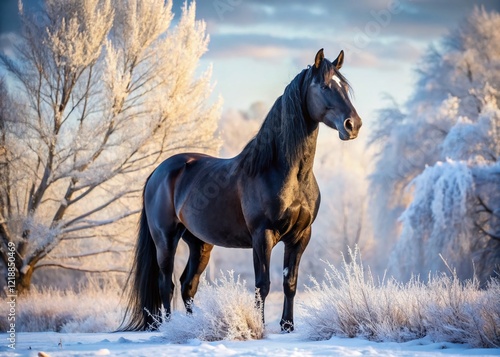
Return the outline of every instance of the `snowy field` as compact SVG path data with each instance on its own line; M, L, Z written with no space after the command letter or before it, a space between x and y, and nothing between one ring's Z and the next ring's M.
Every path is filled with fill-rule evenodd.
M37 356L41 350L51 356L146 356L263 356L420 356L500 356L500 349L471 349L463 345L444 343L433 343L426 339L417 340L405 343L378 343L356 338L351 339L335 337L326 341L308 341L298 332L290 334L271 333L265 339L256 341L230 341L202 342L198 340L192 340L185 344L172 344L162 339L162 333L144 332L83 334L82 333L66 334L48 332L46 333L19 333L17 337L17 347L15 351L9 350L3 345L0 351L0 356ZM1 334L2 341L6 341L6 334Z
M289 334L279 333L279 317L281 313L281 293L270 293L266 308L266 315L269 320L266 324L266 335L264 339L244 341L221 341L209 342L193 339L181 344L169 342L165 337L164 326L161 332L80 333L32 332L22 332L17 334L16 350L10 350L4 343L0 347L0 357L26 356L34 357L43 352L52 357L89 356L122 356L147 357L174 356L179 357L192 356L386 356L500 356L500 349L471 348L468 344L456 344L444 342L432 342L430 338L425 338L402 343L390 342L374 342L359 338L344 338L336 337L322 341L312 341L308 339L302 309L298 307L297 326L296 332ZM0 334L0 339L6 342L7 334Z
M279 321L281 314L283 296L281 291L271 292L266 301L265 310L266 322L263 339L254 339L250 336L261 336L263 328L258 311L254 309L254 295L241 280L230 273L223 275L214 284L202 280L193 316L186 316L184 309L175 311L170 321L160 326L160 332L129 332L109 333L117 328L123 312L113 291L85 289L77 296L71 292L42 291L19 301L19 331L63 331L59 332L17 332L16 350L9 349L6 334L1 334L0 356L40 356L77 356L288 356L500 356L500 348L476 348L498 346L499 284L492 284L488 290L479 290L473 285L460 285L457 279L443 276L425 285L414 283L394 285L389 281L383 286L373 286L373 278L363 279L365 273L354 254L352 263L344 263L343 272L331 266L325 273L325 282L297 295L295 325L296 331L290 334L280 334ZM453 343L444 341L462 341L466 343ZM89 309L89 303L98 309ZM338 336L359 336L354 338Z

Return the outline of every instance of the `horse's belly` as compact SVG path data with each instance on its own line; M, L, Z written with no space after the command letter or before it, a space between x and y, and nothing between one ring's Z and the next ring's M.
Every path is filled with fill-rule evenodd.
M228 248L252 248L252 240L250 235L239 228L218 220L206 220L202 218L195 222L192 223L188 222L184 223L187 229L197 237L207 243Z
M206 234L202 232L200 235L201 239L206 242L214 245L223 247L228 248L252 248L252 241L250 236L242 235L236 235L233 233L223 233L225 232L210 233Z
M216 198L206 202L204 206L201 206L196 202L187 201L182 210L179 212L180 220L189 231L204 242L219 246L231 248L252 248L252 240L242 213L238 203L233 201L229 196L224 199Z

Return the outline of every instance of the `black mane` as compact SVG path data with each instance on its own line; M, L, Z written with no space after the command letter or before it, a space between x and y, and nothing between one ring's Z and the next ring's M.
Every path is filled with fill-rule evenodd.
M266 117L259 131L256 135L246 146L240 154L241 160L240 165L248 175L253 176L260 171L267 168L280 157L284 158L289 165L297 158L303 155L304 148L302 144L307 134L307 123L305 117L308 115L305 106L305 98L306 90L312 79L312 69L308 68L301 71L291 82L285 89L284 92L276 101Z

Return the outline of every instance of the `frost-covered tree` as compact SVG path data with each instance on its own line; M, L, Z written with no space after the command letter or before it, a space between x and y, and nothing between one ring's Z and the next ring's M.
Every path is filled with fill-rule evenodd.
M198 77L196 73L200 57L206 52L208 41L204 23L195 20L195 5L185 6L176 26L171 26L173 17L171 0L45 0L41 12L34 14L19 8L23 26L22 37L10 57L4 53L0 58L8 76L0 88L0 243L2 261L7 262L7 244L14 242L16 249L16 272L19 291L29 289L33 271L45 266L54 266L91 271L110 270L127 270L126 265L111 254L124 249L123 220L137 212L142 184L154 164L179 150L215 151L219 144L214 138L219 112L219 103L209 104L208 99L212 90L210 68ZM79 258L101 256L87 267Z
M411 273L427 274L431 270L443 270L444 266L439 254L465 278L473 277L473 268L483 281L496 272L500 261L500 34L500 14L477 8L459 27L444 39L439 49L431 48L418 67L419 78L414 94L403 109L394 104L380 112L377 129L372 138L372 145L379 149L374 173L371 177L372 203L378 213L374 218L381 256L387 256L393 246L390 264L391 272L403 278L408 278Z

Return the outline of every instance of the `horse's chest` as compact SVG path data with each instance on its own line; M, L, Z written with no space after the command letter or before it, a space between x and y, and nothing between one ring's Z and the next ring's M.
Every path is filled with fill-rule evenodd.
M302 186L298 185L292 189L289 189L277 195L277 210L274 215L270 217L275 224L282 235L292 231L300 231L310 226L314 220L316 216L319 203L319 191L314 187Z
M250 232L265 229L270 229L276 231L281 237L293 235L302 231L311 225L315 218L319 207L319 190L314 177L306 183L300 181L293 177L280 180L276 180L271 177L262 177L257 180L255 185L250 186L246 186L245 195L243 201L243 213Z

